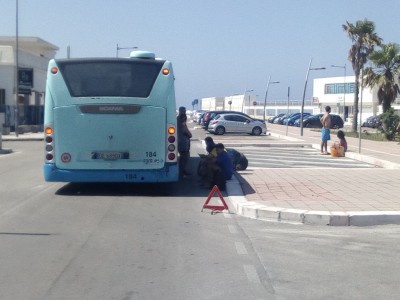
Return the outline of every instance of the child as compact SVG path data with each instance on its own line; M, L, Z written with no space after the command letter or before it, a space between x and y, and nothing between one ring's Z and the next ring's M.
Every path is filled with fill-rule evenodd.
M339 140L340 144L340 146L343 146L344 150L344 152L347 152L347 141L346 141L344 132L341 130L340 129L337 133L337 136Z

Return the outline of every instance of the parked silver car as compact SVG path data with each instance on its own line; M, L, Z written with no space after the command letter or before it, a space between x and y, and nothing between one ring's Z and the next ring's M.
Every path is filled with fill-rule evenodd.
M208 126L208 131L215 134L220 135L227 133L245 133L255 135L259 135L266 132L266 125L261 121L250 118L239 114L230 113L228 114L222 114L218 115L211 120Z

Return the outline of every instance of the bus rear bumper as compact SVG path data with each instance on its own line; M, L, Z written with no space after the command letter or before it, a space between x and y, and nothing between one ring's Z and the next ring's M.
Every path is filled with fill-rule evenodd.
M44 177L46 181L51 182L130 182L135 183L144 182L175 182L179 180L179 173L178 164L168 165L162 169L144 170L75 170L59 169L53 164L44 164Z

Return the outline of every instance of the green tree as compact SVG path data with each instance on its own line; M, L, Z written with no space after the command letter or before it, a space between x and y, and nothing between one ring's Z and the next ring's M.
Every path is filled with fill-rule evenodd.
M355 83L354 100L352 131L356 132L357 130L358 115L359 109L358 105L359 101L360 85L360 75L367 60L370 53L372 53L375 45L381 45L382 39L375 32L375 26L373 22L366 19L357 21L355 25L348 22L342 26L344 30L353 43L350 49L348 58L352 65L355 75Z
M378 50L371 53L369 57L372 67L365 68L365 84L371 88L377 87L378 89L377 93L379 104L382 104L382 110L384 114L395 100L400 91L398 83L400 79L400 50L399 45L392 43L386 44L388 45L383 44L380 46L382 50Z

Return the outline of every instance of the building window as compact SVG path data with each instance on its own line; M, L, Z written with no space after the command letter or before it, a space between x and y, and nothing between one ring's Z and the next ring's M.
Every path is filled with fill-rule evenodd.
M5 89L0 89L0 106L5 105Z
M354 93L355 85L355 83L353 82L351 83L344 83L346 84L341 83L337 83L325 84L324 91L325 94L343 94L346 90L346 94L350 93ZM344 91L344 86L347 89L345 90Z

